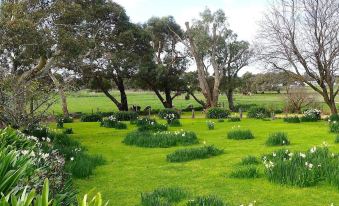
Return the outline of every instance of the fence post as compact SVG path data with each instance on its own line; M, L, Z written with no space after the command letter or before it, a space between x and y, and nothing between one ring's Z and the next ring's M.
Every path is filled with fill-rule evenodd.
M195 112L193 107L192 112L192 119L196 118L195 117Z
M242 109L240 107L239 109L239 118L242 119L243 117Z

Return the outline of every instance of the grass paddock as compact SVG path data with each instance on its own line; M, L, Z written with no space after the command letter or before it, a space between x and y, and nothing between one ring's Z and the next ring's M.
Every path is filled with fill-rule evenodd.
M184 115L180 122L184 125L179 128L170 128L170 130L182 129L196 132L201 144L194 146L180 146L169 148L142 148L123 144L122 141L128 132L136 130L135 125L128 124L128 130L119 130L100 127L98 123L87 123L75 122L64 126L73 129L74 133L72 137L80 141L92 154L101 154L106 160L106 164L97 168L92 176L87 179L76 179L75 183L83 194L93 188L101 192L105 200L109 200L111 205L120 205L133 206L140 203L140 194L144 192L150 192L159 187L180 187L189 192L191 200L196 196L215 195L231 205L247 204L255 200L259 206L288 206L293 205L304 206L308 205L317 206L337 205L339 201L339 189L323 182L314 187L302 188L280 185L269 182L263 173L263 167L261 162L258 166L261 173L260 178L248 179L231 178L230 174L240 167L241 160L250 155L261 159L261 155L275 151L282 147L268 147L264 144L268 135L278 131L287 132L291 145L283 147L290 150L305 150L317 145L321 145L325 140L329 145L329 149L333 152L339 152L339 144L335 144L335 135L329 133L328 124L324 121L308 123L292 124L285 123L281 120L268 121L244 119L240 122L216 122L214 130L209 130L206 126L206 119L190 119L188 115ZM212 158L179 163L170 163L166 161L166 156L178 149L201 146L205 144L212 145L224 150L224 154ZM250 129L256 138L244 141L238 141L227 138L227 132L239 124L241 129ZM185 205L184 201L178 205Z

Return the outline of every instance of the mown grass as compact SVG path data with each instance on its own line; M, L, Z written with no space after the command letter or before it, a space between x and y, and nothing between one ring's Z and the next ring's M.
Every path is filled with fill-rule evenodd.
M293 144L283 147L292 151L304 151L316 145L321 145L325 140L329 145L331 152L339 152L339 144L334 144L335 134L329 132L328 123L324 121L295 124L286 124L281 120L267 121L248 119L244 119L240 122L220 122L214 130L206 130L206 119L185 119L181 119L183 129L195 132L201 142L225 149L225 154L211 158L173 164L166 161L166 156L178 149L189 148L198 146L180 146L169 148L147 148L133 147L123 144L122 141L129 132L136 130L136 126L128 124L128 130L115 130L101 127L96 123L88 123L76 122L72 124L65 124L65 128L71 127L74 131L73 138L81 142L91 154L102 154L107 163L97 168L89 179L76 179L75 183L79 188L82 194L93 188L101 192L105 200L109 200L115 205L135 206L140 202L140 193L153 190L160 187L181 187L195 196L215 195L231 205L247 204L256 200L256 205L265 206L287 206L291 205L306 206L321 206L339 203L339 190L326 182L313 187L302 188L282 185L270 182L264 174L254 179L232 178L228 176L238 168L243 167L239 164L243 158L249 155L259 157L277 150L277 147L266 147L265 142L268 135L277 131L283 131L289 134L290 140ZM227 132L237 125L250 130L255 134L255 138L247 141L235 141L227 138ZM175 131L175 128L169 128L170 131ZM159 123L166 123L162 119ZM262 167L261 163L256 167Z
M117 107L102 93L98 93L92 92L86 90L82 90L75 93L69 93L67 101L70 112L82 112L86 113L97 112L97 110L104 112L116 111ZM272 108L283 108L285 99L284 94L279 94L275 93L256 94L250 95L244 95L236 93L234 98L236 104L249 104L263 105ZM163 109L163 105L157 97L153 92L145 91L127 91L128 101L130 106L135 105L139 105L143 109L147 106L151 105L153 109ZM192 98L189 100L185 100L185 95L181 95L174 99L174 103L175 107L181 109L185 108L189 105L200 106ZM62 111L59 101L50 110L60 114ZM220 95L219 100L223 106L228 107L227 100L225 95ZM313 93L317 101L323 102L323 99L317 94ZM119 93L116 91L111 92L114 96L119 97ZM198 93L196 94L199 99L203 99L202 94ZM325 106L322 107L328 111L328 108Z

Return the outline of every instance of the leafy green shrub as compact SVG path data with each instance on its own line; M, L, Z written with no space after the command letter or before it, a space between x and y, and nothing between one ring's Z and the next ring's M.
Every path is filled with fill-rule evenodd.
M154 192L142 193L141 196L141 206L169 206L173 204L173 203L177 203L186 198L187 194L185 191L180 188L175 188L169 187L171 188L159 188L153 191Z
M250 118L254 118L258 119L269 118L271 115L269 111L269 110L264 107L252 107L248 110L247 117Z
M179 119L173 119L172 121L168 122L169 126L174 127L178 127L182 126L181 121L180 123Z
M236 129L235 130L229 131L227 135L228 139L242 140L249 139L254 139L254 137L251 131L250 130L246 130Z
M334 122L330 122L329 126L330 132L335 133L339 133L339 122L337 121L332 121Z
M64 127L64 122L63 118L58 118L56 124L57 122L57 128L59 128L59 129Z
M118 119L114 116L111 116L107 118L103 118L100 124L100 126L108 128L125 129L127 129L127 124L124 123L117 120Z
M286 117L282 120L285 122L290 123L300 123L301 121L299 117L298 116L294 116L292 117Z
M83 114L81 117L81 121L84 122L100 122L102 120L102 116L101 115L97 113L98 114Z
M260 176L259 171L256 167L250 166L245 166L247 167L242 167L237 169L230 174L230 177L233 178L259 178Z
M168 118L179 119L180 119L180 113L175 109L168 108L160 110L158 114L160 118L165 119L167 120Z
M279 150L263 157L265 168L265 173L269 181L276 183L295 186L304 187L313 186L319 183L320 181L325 180L331 184L339 188L338 174L339 170L339 154L330 153L327 147L314 147L306 152L291 152L287 150Z
M198 139L195 133L193 132L178 131L174 132L166 131L162 131L164 132L158 132L154 133L148 132L134 132L127 134L127 135L123 141L123 143L127 144L128 145L135 145L141 147L152 147L150 148L157 147L164 148L171 147L179 145L190 145L199 143Z
M183 162L192 160L197 159L203 159L219 155L223 153L223 150L217 148L212 145L210 146L206 146L194 148L188 148L176 150L176 151L168 155L167 156L167 161L172 162Z
M230 122L240 122L241 121L240 117L238 117L232 116L234 117L231 117L227 120Z
M316 109L310 109L305 111L303 116L299 119L303 122L313 122L317 121L321 119L321 111Z
M280 146L289 145L290 143L290 141L289 141L286 133L281 132L278 132L270 134L266 142L266 145L271 146Z
M118 111L113 114L114 117L115 115L116 120L119 121L127 121L136 120L138 117L138 113L137 113L133 111ZM110 116L112 116L111 114Z
M260 161L256 158L258 157L252 156L247 156L243 158L241 162L242 165L255 165L260 163Z
M62 132L65 134L73 134L73 129L71 128L67 128Z
M337 121L338 123L339 119L339 115L337 114L332 114L331 116L330 114L329 121L330 122Z
M70 116L66 116L68 117L63 117L63 122L66 123L73 123L74 121L72 117Z
M124 123L119 121L119 122L116 123L115 128L116 129L127 129L127 124Z
M215 196L200 196L193 199L194 200L189 200L187 204L185 205L190 206L228 206L222 200Z
M84 153L80 153L80 155L78 155L73 159L72 157L71 160L68 164L67 167L74 177L81 178L86 178L93 174L93 169L94 171L95 167L105 164L105 160L101 157L103 156L96 156L98 155L92 156Z
M284 113L283 109L275 109L274 112L274 114L280 114Z
M206 118L211 119L219 119L228 118L229 114L230 116L230 111L227 110L222 108L219 108L215 107L217 108L212 108L208 109L207 113L206 114Z
M209 130L214 130L215 127L215 123L211 121L207 121L206 123Z

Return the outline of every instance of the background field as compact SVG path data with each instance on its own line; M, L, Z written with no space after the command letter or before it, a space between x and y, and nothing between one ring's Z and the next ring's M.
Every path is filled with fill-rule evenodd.
M81 142L92 154L102 154L107 161L106 165L97 168L94 175L87 179L75 181L82 194L93 188L95 188L102 193L105 200L109 200L112 205L119 205L134 206L140 202L140 193L153 190L158 187L177 186L184 188L190 192L191 196L212 194L218 196L232 205L239 205L243 203L248 203L255 200L258 206L309 206L330 206L331 202L336 206L339 202L338 189L323 182L315 187L303 188L284 186L271 183L263 176L257 179L233 179L228 176L237 167L242 157L249 155L254 155L260 158L263 155L279 149L281 147L267 147L264 143L269 133L279 131L287 132L292 144L284 148L294 150L306 150L315 145L320 145L325 141L329 143L330 151L339 152L339 145L334 143L334 134L328 133L328 124L324 121L313 123L289 124L285 123L281 120L269 121L245 119L238 123L225 122L216 124L216 130L207 130L206 119L182 119L183 127L177 128L196 132L201 142L205 141L225 150L225 154L213 158L182 163L168 163L165 158L167 154L181 147L158 149L142 148L125 145L121 142L126 134L135 129L133 125L128 125L128 130L118 130L99 127L99 123L80 123L66 124L66 127L72 127L75 133L73 137ZM230 140L226 138L227 131L238 125L244 129L251 129L256 139L242 141Z
M85 90L79 92L68 94L68 106L70 112L82 112L87 113L99 111L108 111L117 110L116 106L102 93L98 93L92 92ZM279 108L279 109L283 108L285 103L286 99L284 94L270 93L263 94L254 94L250 96L246 95L239 94L235 94L235 104L251 104L264 105L271 108L275 109ZM155 109L159 109L164 108L160 101L153 92L141 91L128 91L127 93L129 105L138 105L142 107L142 109L149 105L150 105ZM176 108L182 109L187 107L188 105L192 104L196 106L199 106L193 98L189 100L185 100L184 95L181 95L174 100L174 104ZM319 103L323 110L328 111L327 106L323 102L320 96L314 93L311 93ZM50 110L56 113L61 113L61 107L58 101ZM226 107L228 104L225 95L220 95L220 103ZM119 97L118 91L113 91L112 93L115 97ZM196 95L203 100L203 97L200 93Z

